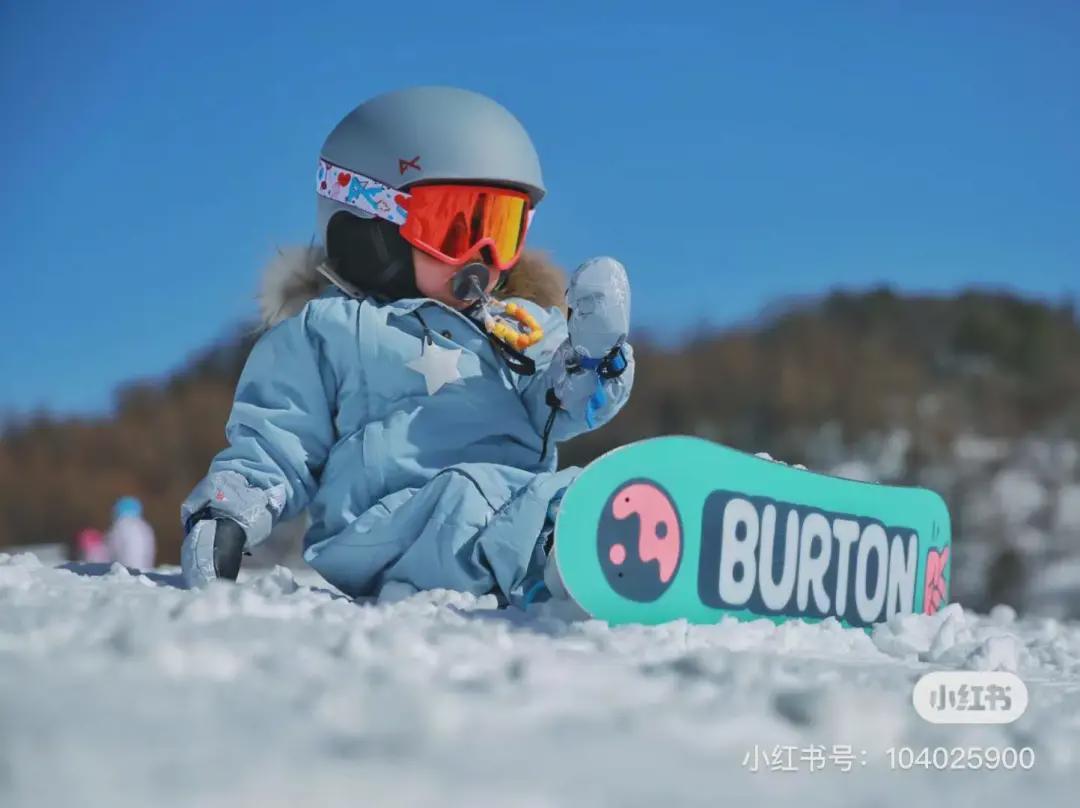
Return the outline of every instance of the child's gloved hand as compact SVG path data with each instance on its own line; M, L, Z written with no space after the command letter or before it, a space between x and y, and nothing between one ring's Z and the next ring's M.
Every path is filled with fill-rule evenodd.
M219 578L233 580L237 579L246 538L243 530L237 522L225 517L199 519L194 522L182 544L181 559L183 578L189 588L203 587L210 581Z
M626 340L629 331L630 299L629 283L624 267L615 259L605 256L591 259L579 266L570 279L567 297L569 311L568 322L570 340L576 354L593 359L602 359L610 354Z
M621 407L628 395L633 376L632 352L628 343L630 307L630 291L626 270L617 260L606 256L591 259L580 265L571 277L567 294L568 313L567 320L568 337L557 349L546 377L550 382L544 401L551 409L542 433L544 441L542 457L546 456L549 437L554 434L557 441L581 432L581 427L592 429L603 423ZM567 413L561 427L556 423L558 410Z

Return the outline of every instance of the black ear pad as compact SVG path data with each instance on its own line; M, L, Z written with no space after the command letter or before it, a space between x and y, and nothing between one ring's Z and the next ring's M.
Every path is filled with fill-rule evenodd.
M327 255L335 270L347 282L366 292L394 299L419 296L412 257L412 247L401 236L396 225L379 218L363 219L342 210L333 215L328 224L326 238Z

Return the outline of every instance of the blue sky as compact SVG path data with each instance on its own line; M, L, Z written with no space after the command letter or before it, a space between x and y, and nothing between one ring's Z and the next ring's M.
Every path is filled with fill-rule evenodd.
M276 246L309 241L314 223L313 168L322 140L339 118L363 99L388 89L422 83L454 84L485 92L508 106L529 129L541 154L549 194L540 207L530 239L569 268L593 254L614 254L628 266L635 294L634 326L669 335L706 322L720 326L747 319L778 300L887 282L901 289L947 291L970 285L1006 287L1045 298L1080 297L1080 4L1068 2L963 2L527 3L474 0L468 3L60 3L38 0L0 5L0 237L5 292L0 298L0 412L92 413L107 410L119 382L164 374L253 314L259 268Z

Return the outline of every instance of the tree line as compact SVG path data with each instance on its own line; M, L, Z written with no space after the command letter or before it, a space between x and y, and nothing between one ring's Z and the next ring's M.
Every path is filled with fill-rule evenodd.
M957 436L967 433L1016 438L1037 432L1080 437L1080 325L1072 305L1029 300L1010 294L972 291L948 297L904 295L880 289L861 293L837 292L815 301L793 306L745 327L698 334L676 347L664 347L640 336L634 339L638 368L632 398L622 413L608 426L563 445L560 457L563 464L584 464L602 452L636 439L663 434L695 434L749 451L766 451L791 463L810 460L809 440L825 424L835 424L845 442L901 426L916 436L908 457L912 475L925 463L940 462ZM9 420L0 433L0 546L69 540L81 527L107 525L112 502L125 493L140 497L159 538L161 562L176 562L181 538L178 507L224 444L224 427L238 376L256 335L249 327L211 347L165 379L127 385L118 391L112 413L94 418L55 417L45 413Z

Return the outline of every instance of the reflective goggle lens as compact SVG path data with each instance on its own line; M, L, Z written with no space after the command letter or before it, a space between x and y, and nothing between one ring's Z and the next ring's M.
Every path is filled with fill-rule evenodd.
M479 252L481 246L490 246L498 269L507 269L515 262L522 248L526 232L529 200L526 194L509 190L458 185L430 185L411 187L407 204L408 217L401 230L402 237L448 262L459 262Z

